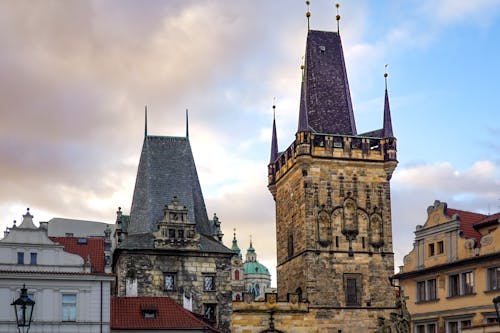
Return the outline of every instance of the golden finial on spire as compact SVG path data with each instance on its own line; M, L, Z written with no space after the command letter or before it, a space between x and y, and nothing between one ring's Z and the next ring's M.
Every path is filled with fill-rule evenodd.
M335 4L337 13L336 17L337 25L337 31L339 35L340 30L339 26L339 22L341 17L339 13L339 10L340 4L338 3Z
M272 104L273 112L273 120L275 117L276 101L276 97L273 97L273 106Z
M385 70L384 74L385 82L385 88L387 91L387 79L388 75L387 70L388 64L385 64Z
M308 31L310 30L310 19L311 13L309 9L310 1L308 0L306 2L307 10L306 15L307 19L307 23Z
M304 75L305 71L304 72L305 67L304 60L304 56L302 56L301 59L301 63L300 67L302 74L302 79L304 79Z

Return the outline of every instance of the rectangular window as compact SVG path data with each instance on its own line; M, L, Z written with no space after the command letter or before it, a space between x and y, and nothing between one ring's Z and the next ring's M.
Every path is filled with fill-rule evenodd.
M171 239L175 239L175 229L170 229L168 230L169 234L169 238Z
M32 265L36 265L37 263L37 253L30 253L30 264Z
M448 322L448 328L447 333L459 333L458 328L458 322Z
M418 282L417 283L417 302L421 302L426 300L425 293L425 281L420 281Z
M432 243L428 245L429 251L428 255L430 256L434 256L435 254L435 248L434 243Z
M209 321L214 322L216 321L216 304L204 304L204 315Z
M346 282L347 283L346 296L346 301L347 305L357 305L358 303L357 296L357 292L356 279L352 278L348 278Z
M62 321L76 321L76 294L63 294L62 297Z
M148 319L154 319L156 316L156 309L144 309L142 310L143 318Z
M439 241L438 243L437 241L437 253L439 254L443 254L444 252L444 243L443 241Z
M470 295L474 293L474 279L473 272L464 272L466 273L462 273L462 282L463 288L462 286L463 294L464 295Z
M425 333L437 333L437 325L433 323L432 324L428 324L427 327L427 332Z
M471 320L463 320L460 322L461 328L462 329L466 327L470 327L471 325Z
M471 270L470 272L466 272L455 274L449 276L449 297L458 296L469 295L474 294L474 274Z
M459 274L449 275L449 296L451 297L460 295L460 291Z
M175 286L176 274L170 273L168 273L164 275L164 287L165 291L173 291L175 290Z
M417 302L419 302L437 300L437 283L436 279L428 279L430 280L418 281L417 284Z
M213 275L205 275L204 278L204 290L207 291L215 291L215 276Z
M426 333L425 325L417 325L416 328L416 333Z
M178 235L179 239L183 239L184 237L184 230L180 229L182 230L178 230Z
M499 290L500 288L500 267L495 267L491 268L488 268L487 273L487 289L488 291Z
M17 252L17 264L22 264L20 265L24 264L24 252Z

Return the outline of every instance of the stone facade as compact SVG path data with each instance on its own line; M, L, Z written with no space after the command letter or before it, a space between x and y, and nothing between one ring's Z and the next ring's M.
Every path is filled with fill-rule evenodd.
M181 253L170 251L150 250L146 251L123 251L115 265L115 272L117 276L117 296L133 296L144 297L167 296L173 299L179 304L197 313L205 314L210 306L215 306L214 317L210 314L206 314L213 319L224 332L228 330L231 313L231 289L230 285L231 279L231 265L226 256L219 256L211 254L202 254L194 252ZM166 286L166 279L168 275L173 276L174 281L172 287ZM136 283L136 292L131 295L127 285ZM214 278L214 286L209 286L206 280L209 276Z
M388 156L389 148L384 138L377 142L376 149L353 149L351 138L342 138L338 148L323 142L336 141L335 136L319 136L308 133L299 133L298 138L276 163L270 166L270 189L276 199L278 282L278 292L281 301L289 293L299 293L313 305L340 307L352 306L363 307L392 307L395 299L386 297L391 289L389 278L393 273L392 233L389 179L397 163ZM354 283L357 294L348 300L346 295L347 283ZM362 139L367 145L374 140Z

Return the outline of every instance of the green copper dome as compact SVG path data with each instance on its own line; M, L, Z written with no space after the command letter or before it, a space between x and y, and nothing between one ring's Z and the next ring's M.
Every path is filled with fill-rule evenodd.
M270 274L267 268L263 265L258 262L254 261L248 261L243 264L244 275L245 274L270 275Z

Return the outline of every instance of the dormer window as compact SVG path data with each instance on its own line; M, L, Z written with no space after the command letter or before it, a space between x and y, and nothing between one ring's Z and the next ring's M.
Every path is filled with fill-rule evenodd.
M149 319L153 319L156 318L157 312L157 310L155 309L144 309L143 308L142 313L143 318Z

